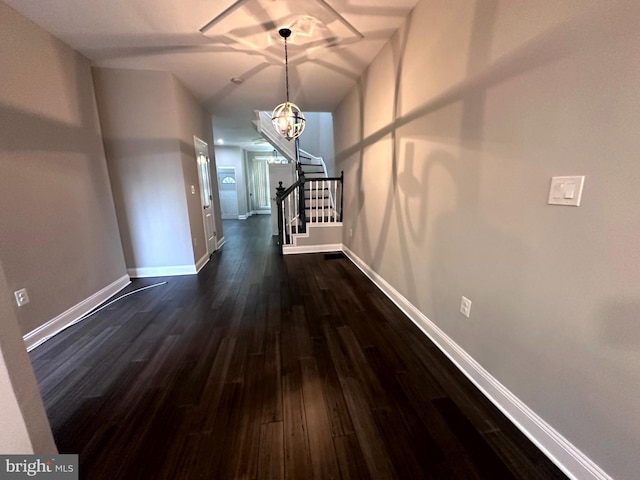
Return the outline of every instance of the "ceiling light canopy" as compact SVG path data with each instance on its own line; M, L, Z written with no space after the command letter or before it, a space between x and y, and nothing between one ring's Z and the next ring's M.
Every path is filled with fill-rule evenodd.
M291 35L291 30L287 28L283 28L279 30L280 36L284 39L285 53L285 73L286 95L286 102L279 105L275 108L272 114L272 123L277 132L288 140L294 139L300 136L304 131L306 120L300 108L289 100L288 56L287 44L287 40Z

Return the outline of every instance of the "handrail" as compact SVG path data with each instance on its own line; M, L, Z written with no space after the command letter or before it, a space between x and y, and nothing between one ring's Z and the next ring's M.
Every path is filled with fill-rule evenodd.
M324 161L323 157L319 156L315 156L304 150L300 149L299 154L299 156L306 159L319 161L319 166L322 166L323 170L325 176L328 176L328 173L325 161Z
M319 178L314 180L337 181L342 181L343 179L343 177L321 177Z
M305 179L304 172L301 172L300 178L291 185L285 188L280 181L276 194L276 200L278 220L278 244L282 254L283 245L293 245L293 235L306 232L308 222L315 224L331 222L342 222L344 171L340 177L328 177L309 179ZM323 193L323 198L329 198L329 203L328 207L321 199L319 191L328 191L328 197ZM305 190L305 186L308 182L312 187ZM321 213L318 208L329 209ZM306 209L309 209L310 217L306 216ZM305 191L309 192L309 198L305 197Z
M281 195L284 197L288 196L291 192L301 184L304 183L299 180L297 180L297 181L288 187L284 188L284 187ZM279 182L280 186L282 186L282 182Z

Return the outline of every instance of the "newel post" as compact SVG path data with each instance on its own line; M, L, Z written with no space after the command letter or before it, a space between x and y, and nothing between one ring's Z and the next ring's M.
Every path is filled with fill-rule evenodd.
M300 224L300 231L297 233L306 233L306 216L305 185L305 176L304 172L301 168L299 172L298 201L299 199L298 205Z
M341 171L340 180L340 222L344 221L343 220L343 208L344 188L344 171Z
M276 187L276 203L277 211L278 233L278 243L281 255L283 253L284 227L284 221L282 205L282 196L285 189L281 180L278 187Z

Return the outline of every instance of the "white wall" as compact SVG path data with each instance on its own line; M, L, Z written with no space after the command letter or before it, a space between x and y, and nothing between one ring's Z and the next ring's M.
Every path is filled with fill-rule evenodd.
M326 165L329 176L339 176L339 172L335 172L335 156L333 134L333 118L331 112L305 112L306 125L303 133L300 137L300 148L315 156L323 157Z
M11 292L26 287L32 302L17 311L22 334L28 333L127 275L126 271L107 171L88 60L4 4L0 4L0 125L0 256Z
M638 478L640 439L640 323L636 317L640 307L640 163L637 156L640 149L640 68L640 3L628 1L503 1L423 0L418 4L409 23L383 51L334 113L337 169L345 171L345 244L478 362L487 371L581 451L617 480ZM550 178L554 175L587 175L581 207L547 206ZM470 320L458 312L462 294L473 300Z

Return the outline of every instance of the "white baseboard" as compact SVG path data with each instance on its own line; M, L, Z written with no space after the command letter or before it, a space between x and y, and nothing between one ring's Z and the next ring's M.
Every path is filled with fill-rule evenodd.
M40 345L75 321L88 313L131 283L129 275L125 275L120 278L71 308L32 331L23 336L27 351L30 351Z
M196 272L198 272L208 263L210 259L210 255L209 253L205 253L201 259L200 258L196 264Z
M283 246L283 255L298 254L317 253L340 252L342 251L342 244L331 244L327 245L321 245L299 246Z
M224 245L226 240L225 240L224 236L218 240L217 243L217 249L215 250L218 250Z
M131 278L163 277L168 276L177 276L197 274L198 270L195 265L179 265L175 266L150 267L130 268L126 270Z
M570 478L577 480L614 480L578 449L505 387L430 320L345 245L342 250L354 264L418 326L421 330L482 392L502 412Z

